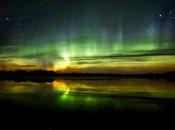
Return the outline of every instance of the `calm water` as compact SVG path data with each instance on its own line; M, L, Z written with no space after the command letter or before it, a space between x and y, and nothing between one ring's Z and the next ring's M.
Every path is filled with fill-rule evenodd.
M92 80L90 79L57 79L52 82L43 82L21 81L0 81L0 96L1 114L3 118L7 116L11 118L11 114L14 118L20 116L22 119L27 117L34 118L41 120L56 120L64 117L68 120L73 119L81 115L79 119L83 119L88 116L97 116L103 119L103 116L115 116L115 118L125 119L130 118L134 116L149 118L151 116L168 116L172 114L175 109L175 82L164 80L162 79L154 80L134 78L121 78L117 79L109 80L101 79Z
M75 109L79 108L86 109L96 109L104 107L112 107L116 109L134 108L145 109L143 108L149 109L153 109L151 110L162 108L161 104L155 103L156 100L161 99L175 99L175 82L172 82L164 80L135 79L131 78L131 79L99 80L101 79L95 80L80 80L76 79L68 80L57 79L52 82L41 82L21 81L15 82L17 81L0 81L0 99L5 100L12 101L15 103L23 104L34 105L45 107L53 107Z

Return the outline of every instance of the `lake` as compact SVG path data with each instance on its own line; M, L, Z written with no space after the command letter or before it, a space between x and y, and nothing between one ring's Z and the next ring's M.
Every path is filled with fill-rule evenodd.
M97 79L70 78L65 79L63 78L59 78L52 81L43 82L29 80L23 81L4 80L0 81L0 94L1 120L6 121L12 120L27 121L38 121L45 122L43 125L49 128L54 125L56 125L54 121L70 122L75 121L81 121L94 120L102 122L105 121L114 121L129 122L142 120L143 121L156 121L154 120L164 121L171 118L168 117L174 117L175 103L175 82L162 79L129 78L101 79Z

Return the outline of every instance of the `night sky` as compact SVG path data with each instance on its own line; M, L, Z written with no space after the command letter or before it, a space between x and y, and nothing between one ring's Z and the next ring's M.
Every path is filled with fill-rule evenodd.
M23 0L3 0L5 1L0 3L0 69L5 70L13 70L20 69L29 70L42 69L66 72L82 72L105 73L131 73L160 72L175 71L175 0L27 0L29 1Z

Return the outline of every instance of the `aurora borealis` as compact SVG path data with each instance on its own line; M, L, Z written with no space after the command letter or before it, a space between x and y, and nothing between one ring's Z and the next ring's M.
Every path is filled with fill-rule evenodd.
M19 0L15 0L12 2L7 0L6 2L2 2L0 6L0 69L5 70L13 70L22 69L27 70L42 69L66 72L76 72L109 73L138 73L175 71L175 7L172 6L175 5L173 0L119 0L51 0L33 0L29 1Z

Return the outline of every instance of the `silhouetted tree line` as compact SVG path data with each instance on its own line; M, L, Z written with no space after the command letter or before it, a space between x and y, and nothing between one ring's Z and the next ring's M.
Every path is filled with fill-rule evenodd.
M161 77L165 78L166 77L168 78L173 77L175 76L175 72L159 73L154 73L138 74L128 74L112 73L57 73L53 71L41 70L36 70L30 71L20 70L12 71L0 70L0 78L15 77L21 77L19 78L28 77L58 77L56 76L61 77L132 77L155 78Z
M17 76L24 77L22 76L26 77L24 76L31 77L41 77L50 76L54 76L57 74L53 71L39 70L28 71L22 70L11 71L1 70L0 73L0 77L19 77Z

